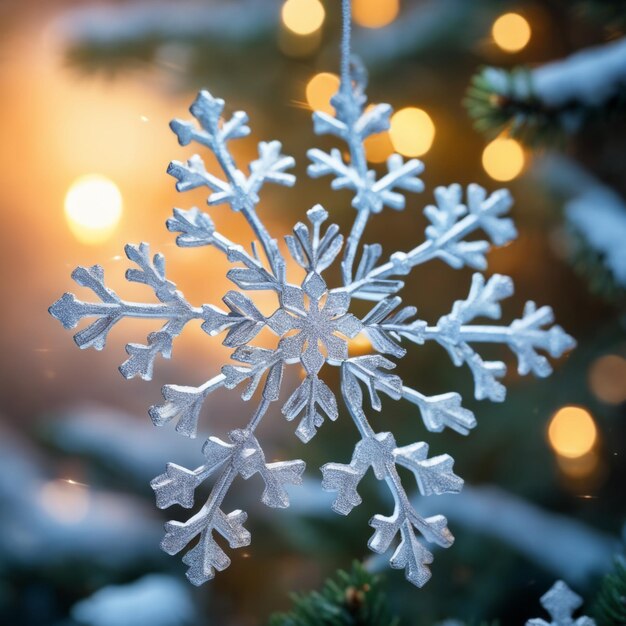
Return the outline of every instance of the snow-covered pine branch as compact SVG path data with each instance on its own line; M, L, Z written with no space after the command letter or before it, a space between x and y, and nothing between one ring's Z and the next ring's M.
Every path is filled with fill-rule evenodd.
M530 143L549 141L558 133L575 133L590 119L605 115L612 109L624 110L626 91L626 37L577 52L568 57L533 68L521 67L510 70L488 66L474 76L466 98L466 105L469 113L475 120L477 128L491 137L505 131Z
M607 293L615 291L615 285L620 291L626 288L626 201L612 189L597 179L588 171L568 158L551 154L537 160L533 169L533 174L541 183L565 199L564 210L567 225L573 236L568 246L570 255L574 257L583 256L587 257L587 251L591 251L599 260L608 278L591 274L593 268L587 263L582 269L592 282L592 286ZM580 264L574 263L575 269Z

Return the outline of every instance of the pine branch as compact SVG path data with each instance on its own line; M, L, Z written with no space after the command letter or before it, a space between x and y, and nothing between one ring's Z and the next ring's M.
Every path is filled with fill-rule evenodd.
M598 626L617 626L626 624L626 563L623 559L616 559L614 570L604 577L599 591L595 600L592 613L596 621Z
M490 138L504 132L531 145L556 143L565 136L574 134L597 119L606 123L607 117L625 116L626 109L626 38L578 52L565 59L534 68L520 67L509 70L492 67L483 68L473 77L464 102L469 114L475 121L475 127Z
M564 209L566 224L567 245L565 251L575 271L586 279L591 291L616 304L623 304L626 288L626 249L623 244L626 234L626 204L621 196L596 178L588 171L565 157L551 155L535 161L533 173L549 190L565 198Z
M270 618L267 626L398 626L399 622L398 618L393 616L389 606L381 577L369 573L361 563L355 561L350 572L339 570L334 579L328 579L320 591L291 595L293 607L288 613L275 613Z

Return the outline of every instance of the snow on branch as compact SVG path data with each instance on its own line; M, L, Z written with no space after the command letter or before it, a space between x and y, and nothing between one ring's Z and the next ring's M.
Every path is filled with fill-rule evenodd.
M584 252L585 248L592 251L599 259L606 272L620 289L626 289L626 202L622 197L575 162L564 157L551 154L537 161L536 165L533 169L533 175L550 189L565 198L564 212L568 226L579 241L578 246L575 241L570 242L574 255ZM589 271L588 262L584 269Z
M623 110L626 87L626 38L577 52L569 57L534 68L521 67L511 70L492 67L487 67L474 76L466 98L466 106L478 129L490 135L496 135L504 130L531 143L551 140L558 132L575 133L587 121L612 109Z

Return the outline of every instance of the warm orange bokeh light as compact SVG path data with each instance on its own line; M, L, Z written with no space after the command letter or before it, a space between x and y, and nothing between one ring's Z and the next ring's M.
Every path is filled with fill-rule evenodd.
M394 147L392 143L388 132L383 132L367 137L364 141L364 146L367 160L372 163L384 163L390 155L394 152Z
M363 331L353 338L348 342L349 351L352 356L363 355L372 353L373 347L367 335Z
M548 429L548 439L553 449L558 455L569 458L576 458L584 456L592 450L597 438L597 430L594 420L588 411L581 407L575 406L566 406L557 411L551 420Z
M339 89L340 81L339 77L335 74L326 72L322 72L313 76L306 85L306 100L311 109L321 111L330 114L334 114L334 109L330 102L331 97L335 95Z
M391 118L389 134L394 148L397 152L405 156L412 157L420 156L426 153L432 145L435 134L435 126L431 118L424 110L413 107L407 107L396 112Z
M591 366L589 372L589 385L593 393L599 400L608 404L619 404L626 401L626 359L618 355L605 355L595 360Z
M579 457L573 458L562 456L557 456L557 464L562 473L571 479L578 480L588 478L597 473L600 466L600 460L598 454L595 450L591 451Z
M355 23L363 27L372 28L380 28L386 26L395 20L400 10L399 0L353 0L352 7L353 18Z
M122 197L118 187L114 182L103 176L95 174L90 174L76 179L71 185L66 194L64 203L66 219L70 230L81 243L92 244L103 243L113 234L121 218L122 212Z
M522 171L525 164L525 157L523 149L519 143L513 139L501 137L494 140L485 147L482 157L482 163L485 170L488 175L495 180L502 182L506 182L515 179Z
M319 0L286 0L282 7L281 15L284 26L297 35L310 35L319 29L323 24L325 17L325 9Z
M513 53L522 50L529 42L532 34L530 25L524 17L515 13L508 13L499 17L494 23L492 27L492 36L495 42L500 48L506 52Z

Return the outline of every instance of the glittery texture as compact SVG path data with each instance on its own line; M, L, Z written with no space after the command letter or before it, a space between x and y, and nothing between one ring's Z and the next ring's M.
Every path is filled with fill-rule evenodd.
M595 626L596 622L591 618L585 616L577 618L573 618L573 613L583 605L582 598L575 593L562 581L558 581L541 597L541 604L549 614L551 618L550 622L538 618L530 620L526 622L526 626Z
M422 496L461 491L462 480L453 473L453 459L446 454L428 458L428 445L422 442L398 447L391 432L374 432L366 414L382 410L381 393L395 400L406 399L417 407L428 431L438 432L447 427L465 435L477 424L472 412L462 406L460 395L453 392L428 397L402 383L388 357L402 358L408 345L435 341L447 350L455 366L467 365L474 378L476 399L504 400L504 362L482 360L475 343L504 343L517 355L520 374L549 375L550 365L539 349L557 358L575 343L553 320L550 308L527 303L521 318L507 325L475 325L476 317L501 318L500 302L513 293L511 278L474 274L468 296L432 325L418 318L416 308L401 304L402 275L425 262L438 258L454 268L469 266L483 271L490 246L508 244L517 234L508 213L512 202L507 190L488 194L478 185L437 187L434 204L424 209L430 223L423 243L406 252L396 252L381 264L382 248L379 244L361 245L361 236L370 217L386 208L404 209L406 192L422 192L422 162L393 155L382 178L367 168L363 140L388 127L391 107L382 104L366 110L365 71L354 62L333 101L337 116L314 112L315 131L335 135L348 145L347 161L340 150L309 150L311 176L331 175L333 189L351 189L356 220L345 242L336 225L327 226L328 214L319 204L307 212L307 223L297 223L285 244L293 263L303 269L300 284L287 283L285 256L256 213L264 184L294 185L293 158L282 155L280 142L259 143L259 156L245 173L236 166L227 144L250 133L247 115L241 111L225 117L223 101L202 90L190 109L197 123L175 120L170 124L181 145L197 142L215 155L223 175L208 173L200 156L194 155L185 163L173 162L168 169L180 192L206 186L209 205L226 204L244 216L258 240L249 251L218 233L210 217L196 208L175 210L167 225L181 247L212 246L233 264L227 276L240 291L229 291L223 298L225 308L210 304L193 307L166 277L163 256L151 254L147 244L126 247L126 256L137 266L127 271L128 280L147 284L155 293L156 303L126 302L106 286L100 266L74 270L74 281L92 290L101 302L83 302L65 293L49 310L68 329L86 318L96 319L74 336L79 347L103 349L109 329L126 316L166 320L161 329L149 335L146 344L129 344L121 374L150 380L157 355L170 359L173 341L187 323L198 321L209 336L224 334L223 344L233 349L232 361L200 387L165 385L162 404L149 409L153 422L160 427L172 421L180 434L194 438L204 402L214 389L242 387L242 397L259 403L246 427L229 432L227 441L209 437L202 449L207 462L193 471L171 463L152 483L160 509L175 504L191 509L196 487L214 475L214 486L206 503L187 522L168 521L162 549L177 554L199 535L197 543L184 557L191 583L202 584L231 563L215 539L216 532L234 549L250 543L244 511L223 512L222 503L234 479L259 474L266 485L261 500L270 507L286 507L290 503L284 486L301 482L303 460L267 463L254 431L272 404L279 399L285 366L302 366L305 377L280 408L286 419L296 421L295 434L306 444L327 419L336 420L340 413L337 398L322 377L327 367L340 367L342 402L361 436L349 463L328 463L322 468L324 489L336 492L333 510L346 515L362 501L357 486L371 467L376 478L385 481L396 503L390 516L375 515L370 522L374 532L368 547L379 553L395 544L390 566L404 569L409 581L421 587L429 578L433 556L421 540L447 548L454 541L443 516L421 517L410 503L396 468L398 464L412 471ZM275 292L277 309L266 318L254 304L254 290ZM371 354L349 357L349 341L362 332L372 344ZM342 286L330 288L321 274L341 256ZM277 336L274 350L254 346L254 338L266 327ZM368 313L360 319L349 311L354 298L375 301Z

